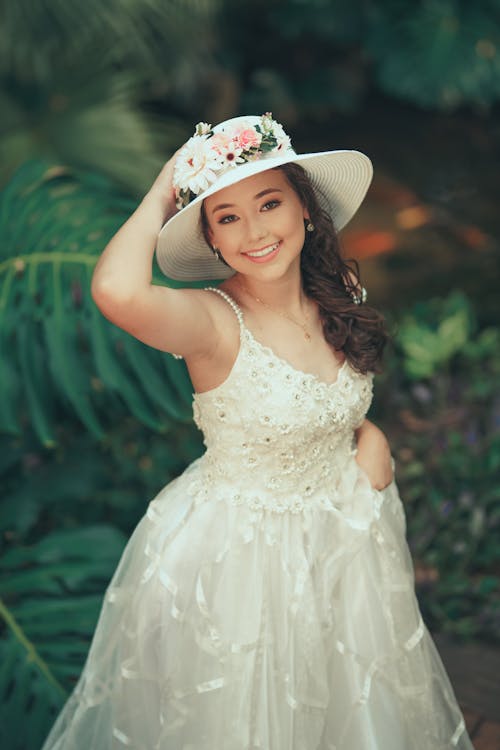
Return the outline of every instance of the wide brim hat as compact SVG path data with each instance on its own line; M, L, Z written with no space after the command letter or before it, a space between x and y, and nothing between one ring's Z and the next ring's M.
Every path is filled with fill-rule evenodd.
M346 149L299 154L294 151L288 137L280 124L271 119L270 112L263 116L243 116L230 119L214 127L200 123L195 134L179 153L174 174L174 182L180 210L169 219L159 232L156 247L156 256L159 267L166 276L174 280L187 281L230 278L236 271L217 260L202 234L200 208L205 198L246 178L266 170L290 163L300 164L307 172L321 207L331 216L336 231L341 230L356 213L365 196L373 176L373 168L370 158L359 151ZM232 158L241 151L239 162L221 163L226 154L215 153L219 160L214 171L210 164L204 164L195 175L196 168L200 166L199 153L192 174L182 173L182 160L190 156L189 148L211 149L211 137L219 132L227 142L232 133L245 131L250 143L253 129L262 136L263 152L256 147L245 150L237 149L228 156Z

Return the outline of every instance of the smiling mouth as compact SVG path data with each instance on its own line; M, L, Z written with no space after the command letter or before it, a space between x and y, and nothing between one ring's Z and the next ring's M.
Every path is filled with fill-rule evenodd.
M270 254L275 251L278 247L280 243L278 242L268 246L260 250L256 251L250 251L242 254L248 255L250 257L264 257Z

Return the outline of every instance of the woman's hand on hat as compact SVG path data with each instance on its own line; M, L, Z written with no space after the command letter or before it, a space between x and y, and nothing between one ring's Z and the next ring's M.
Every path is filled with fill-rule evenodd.
M361 426L356 432L357 450L356 457L356 461L368 476L373 488L379 490L383 489L391 483L394 477L392 457L388 441L384 433L373 423L365 419Z
M153 196L161 201L165 216L166 221L177 212L175 190L173 186L173 177L176 159L182 147L177 150L165 164L157 176L150 189L148 195Z

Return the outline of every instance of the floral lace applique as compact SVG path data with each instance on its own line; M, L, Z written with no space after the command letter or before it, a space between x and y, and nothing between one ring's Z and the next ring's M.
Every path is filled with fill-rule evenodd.
M285 512L303 512L306 503L329 501L346 461L352 460L354 431L364 418L372 400L372 373L362 375L354 371L346 358L339 369L336 380L330 383L322 381L314 374L298 370L268 347L257 341L245 325L240 308L225 291L208 287L222 295L234 310L240 326L240 348L226 381L211 390L193 394L193 419L203 434L206 451L202 458L204 467L204 485L196 491L197 496L211 498L214 492L224 492L230 503L237 505L245 504L256 511Z

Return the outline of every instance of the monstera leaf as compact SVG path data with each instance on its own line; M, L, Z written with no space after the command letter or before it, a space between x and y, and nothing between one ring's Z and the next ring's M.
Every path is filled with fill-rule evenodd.
M102 600L102 592L109 581L125 543L125 537L114 528L99 525L80 529L51 533L35 544L10 549L0 557L0 618L3 624L0 642L0 746L20 750L30 750L40 746L40 742L79 675L86 657Z
M187 421L191 416L191 386L184 363L143 344L112 324L102 316L90 295L90 282L95 262L109 240L134 209L132 200L119 192L104 177L38 161L29 161L18 170L0 197L0 430L18 435L27 419L45 446L57 443L55 428L59 409L70 409L95 437L102 437L106 422L123 407L143 423L155 430L166 431L173 421Z

